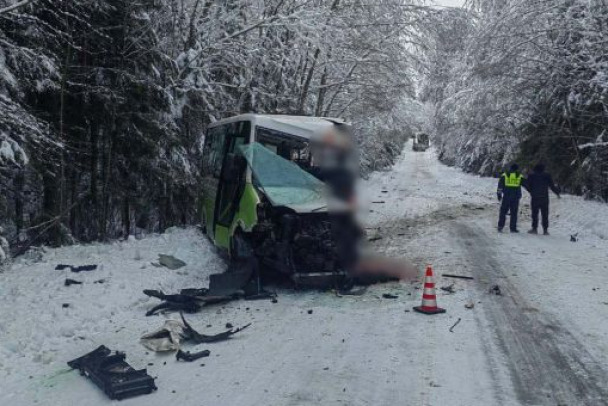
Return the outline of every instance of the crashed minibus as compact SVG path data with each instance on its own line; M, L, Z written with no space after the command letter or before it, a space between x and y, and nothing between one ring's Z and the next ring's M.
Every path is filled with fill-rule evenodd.
M263 270L271 269L287 275L298 285L323 285L345 274L345 270L352 258L352 243L359 231L343 201L335 198L323 176L323 154L327 147L342 151L350 150L350 126L342 120L329 118L271 115L244 114L211 124L206 133L203 147L201 213L203 229L212 242L231 259L254 258Z

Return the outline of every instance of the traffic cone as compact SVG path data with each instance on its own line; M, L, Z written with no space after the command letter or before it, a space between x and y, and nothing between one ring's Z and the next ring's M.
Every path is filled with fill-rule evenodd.
M428 266L426 270L423 293L422 302L421 306L415 307L413 309L418 312L426 314L432 314L445 313L446 310L437 306L436 296L435 289L435 285L433 277L433 272L431 266Z

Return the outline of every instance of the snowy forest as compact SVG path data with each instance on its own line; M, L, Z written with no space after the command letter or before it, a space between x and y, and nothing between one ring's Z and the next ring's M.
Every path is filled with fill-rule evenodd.
M608 3L604 0L469 0L466 8L446 11L442 23L436 25L435 42L428 54L427 85L420 97L435 106L434 131L440 156L445 163L457 165L469 171L492 175L515 159L525 171L542 160L565 190L591 198L604 200L608 198L608 29Z
M354 124L363 173L389 167L410 135L418 131L430 131L442 162L490 176L515 159L525 168L542 159L567 191L598 199L608 199L608 59L608 4L603 0L468 0L462 8L440 7L424 0L31 0L0 0L0 225L15 254L33 244L57 245L125 237L138 230L161 231L171 226L195 223L203 130L212 121L246 112L342 117Z

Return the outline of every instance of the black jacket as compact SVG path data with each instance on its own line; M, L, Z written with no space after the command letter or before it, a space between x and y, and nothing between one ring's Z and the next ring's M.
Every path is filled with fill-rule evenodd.
M555 194L559 196L560 192L559 188L556 187L550 174L543 171L534 171L528 176L527 181L524 186L530 194L533 201L540 202L549 202L549 189L551 189Z

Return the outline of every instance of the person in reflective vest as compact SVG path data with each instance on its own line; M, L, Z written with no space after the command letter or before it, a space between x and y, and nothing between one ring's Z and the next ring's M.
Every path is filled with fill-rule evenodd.
M517 224L519 207L519 203L522 196L521 189L526 180L523 175L519 172L519 168L517 164L512 164L509 170L505 172L500 176L497 192L497 197L501 204L499 215L498 230L500 233L505 226L506 220L506 216L510 211L510 231L513 233L518 233Z

